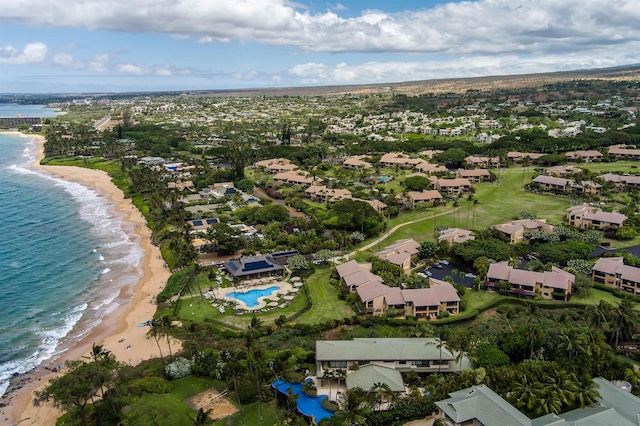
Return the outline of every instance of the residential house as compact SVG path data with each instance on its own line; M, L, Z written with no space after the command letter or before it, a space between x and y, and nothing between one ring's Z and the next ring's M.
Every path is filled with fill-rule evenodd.
M441 231L437 241L440 243L446 241L448 247L452 247L455 244L459 244L471 240L475 240L475 236L472 235L472 231L458 228L448 228Z
M422 160L422 161L416 164L415 163L414 169L419 172L426 173L430 174L428 173L446 172L447 170L448 169L444 166L433 164L427 162Z
M613 257L611 258L600 258L592 268L592 277L594 281L612 288L631 293L640 296L640 268L624 265L622 257Z
M470 170L460 169L456 173L459 178L466 178L472 183L487 182L491 182L491 176L490 172L486 169L474 169Z
M468 167L473 168L479 167L480 168L494 168L499 167L500 163L500 157L489 157L478 155L471 155L464 159Z
M327 372L334 372L340 369L347 372L347 377L355 371L365 366L370 365L389 368L402 373L413 371L419 373L454 372L472 367L469 360L465 355L456 362L456 352L448 348L445 343L436 338L355 338L351 340L316 340L316 376L321 377Z
M503 283L509 283L510 287L508 292L514 295L532 297L539 295L544 299L555 300L569 300L575 284L575 275L554 266L551 271L538 272L516 269L512 267L506 262L491 263L487 274L487 281L484 285L489 288L500 288Z
M542 231L548 233L553 233L553 226L546 223L546 219L521 219L519 220L515 220L501 224L493 225L492 228L500 231L509 242L513 244L518 243L524 240L526 231Z
M357 199L358 201L362 201L368 204L379 214L384 214L386 210L387 206L387 204L379 200L375 199L369 200L365 200Z
M352 260L336 266L336 271L340 279L342 279L351 292L355 292L356 288L362 285L375 283L382 284L383 282L380 277L370 272L371 270L371 263L359 263L354 260Z
M609 228L617 228L622 226L627 217L625 215L618 212L604 212L599 208L590 206L585 204L568 207L566 216L571 226L574 226L580 229L592 229L601 230Z
M191 233L197 233L205 231L212 225L219 223L219 220L216 218L208 218L204 219L196 219L187 221L187 223L192 229Z
M176 190L180 192L188 191L189 192L195 192L195 186L191 180L190 180L185 181L173 182L168 182L166 187L170 190Z
M453 179L437 179L435 182L435 187L438 191L453 195L458 195L464 192L468 192L471 187L471 183L468 179L464 178L455 178Z
M596 150L580 150L578 151L571 151L565 153L566 158L571 161L578 161L591 162L600 161L604 155L602 153Z
M443 152L445 152L441 150L426 150L418 153L418 155L422 156L430 160L434 158L433 157Z
M603 378L599 377L593 379L599 395L594 405L583 408L579 408L560 414L548 414L534 419L530 419L485 385L477 385L450 393L449 398L435 403L440 410L440 416L447 426L464 426L487 425L514 426L576 426L599 425L634 426L639 425L640 399L629 392Z
M419 243L412 239L402 239L391 245L386 247L381 251L375 254L378 258L389 261L391 263L402 267L405 273L410 274L412 262L416 260L418 256L418 252L420 245Z

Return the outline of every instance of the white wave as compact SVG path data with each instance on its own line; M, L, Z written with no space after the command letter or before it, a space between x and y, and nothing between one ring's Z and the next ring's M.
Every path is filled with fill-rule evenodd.
M106 268L100 273L104 275L105 274L111 271L111 269L110 268Z
M104 299L96 303L97 304L90 309L94 310L100 310L101 314L103 312L102 308L111 304L116 298L119 294L119 291L112 293L109 295Z
M3 395L8 387L10 379L16 374L23 374L28 372L47 360L58 354L57 349L60 341L70 333L78 322L82 317L83 313L87 308L87 303L73 307L64 318L64 322L61 327L47 330L43 329L37 329L33 330L36 335L41 336L42 340L37 350L25 358L9 361L0 365L0 396Z
M104 261L105 259L103 255L99 254L99 261Z

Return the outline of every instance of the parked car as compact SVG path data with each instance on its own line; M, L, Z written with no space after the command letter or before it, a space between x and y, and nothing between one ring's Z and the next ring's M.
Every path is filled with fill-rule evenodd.
M445 260L440 260L439 263L445 265L449 265L449 261Z
M465 273L465 277L470 278L474 278L477 276L471 273L467 273L466 275Z
M433 268L439 269L442 269L443 267L442 265L438 263L439 264L435 264L434 263Z
M426 276L431 277L432 275L433 274L429 271L427 269L424 273Z

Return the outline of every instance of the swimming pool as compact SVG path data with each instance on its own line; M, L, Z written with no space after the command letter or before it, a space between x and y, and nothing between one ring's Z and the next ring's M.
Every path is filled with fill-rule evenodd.
M266 297L271 296L280 288L277 286L272 286L265 289L256 289L245 292L230 292L225 294L225 297L229 299L236 299L244 302L247 308L255 307L259 305L259 299Z
M298 411L308 417L312 417L315 424L319 423L322 419L332 417L334 413L322 407L322 400L328 397L325 395L312 397L305 394L302 390L302 383L290 383L280 379L272 382L272 386L285 395L288 395L288 389L291 389L294 394L298 395L297 402Z
M391 179L388 177L380 177L379 180L381 183L385 183L389 181Z

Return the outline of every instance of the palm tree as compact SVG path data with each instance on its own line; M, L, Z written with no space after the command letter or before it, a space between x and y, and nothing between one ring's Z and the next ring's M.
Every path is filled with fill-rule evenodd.
M156 342L160 355L161 359L164 359L163 356L160 344L159 343L160 336L162 335L160 329L161 327L157 319L155 319L149 323L150 328L146 335L148 339L153 338Z
M365 424L367 416L371 411L371 409L366 402L366 392L360 388L355 387L349 390L342 396L340 401L341 411L343 418L342 423L344 426L359 425Z
M436 347L439 351L439 357L438 372L439 374L441 370L442 358L442 348L445 347L445 342L443 342L439 335L438 337L437 337L433 340L428 341L425 345L432 345Z
M584 354L587 350L587 340L586 335L581 332L577 327L572 327L567 330L563 325L560 330L558 337L560 341L558 345L558 348L564 351L568 355L568 359L572 359L577 356Z
M258 365L261 358L262 358L261 353L258 348L255 347L254 335L252 329L245 334L245 343L247 350L247 359L250 370L252 368L255 375L257 393L257 397L259 412L259 417L260 421L263 421L263 416L261 404L260 393L260 386L259 369ZM251 325L258 326L260 320L255 317L253 317ZM255 324L253 320L258 320Z
M539 391L540 385L539 383L531 381L526 375L520 375L512 387L512 390L507 393L507 398L510 402L514 403L517 408L525 408L530 411L538 404L537 395Z
M242 426L244 426L244 422L243 409L237 389L237 380L241 378L244 371L242 365L237 360L233 360L226 363L226 376L228 383L233 385L234 390L239 408Z
M389 396L393 394L388 384L379 382L373 384L371 390L375 395L375 400L377 405L377 409L380 410L382 402L384 402L384 398L389 398Z
M332 394L331 388L332 381L335 377L334 373L330 370L329 371L328 369L323 371L322 380L327 380L329 384L329 400L331 400Z
M578 382L578 388L575 394L575 400L580 408L583 408L595 404L596 400L600 395L598 391L597 386L595 382L589 378L584 378Z
M635 327L638 322L639 316L637 311L635 311L635 303L627 299L623 299L619 305L612 310L612 316L610 324L612 333L612 342L614 342L614 347L618 346L620 342L627 338L630 338Z
M169 354L169 359L172 360L171 340L172 336L171 335L171 331L173 328L173 324L171 320L168 316L160 316L160 322L161 332L167 341Z

